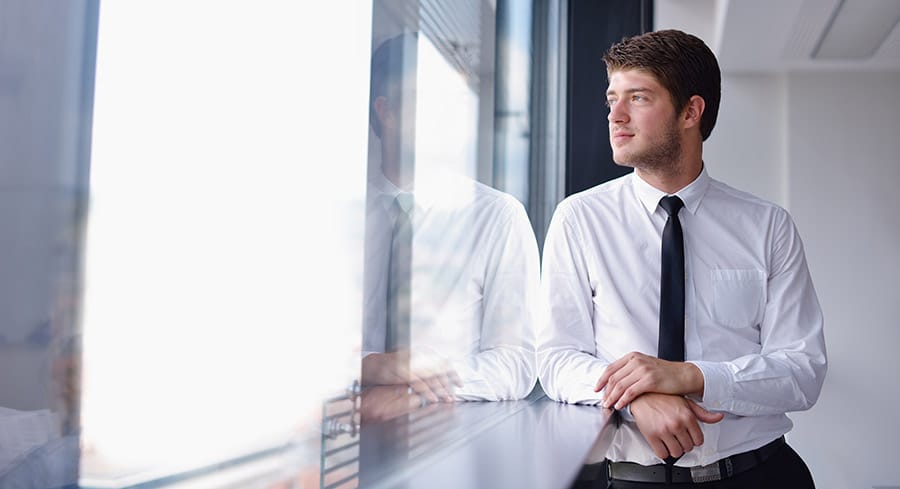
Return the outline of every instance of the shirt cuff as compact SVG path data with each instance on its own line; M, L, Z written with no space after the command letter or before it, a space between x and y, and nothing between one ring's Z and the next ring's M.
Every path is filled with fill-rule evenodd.
M734 398L734 381L732 377L731 372L726 363L703 361L689 361L693 364L700 370L703 376L704 384L704 391L701 401L707 408L715 410L727 410Z
M454 387L453 391L456 401L499 401L503 399L495 393L491 386L473 367L467 360L455 360L449 362L449 368L456 376L462 385Z

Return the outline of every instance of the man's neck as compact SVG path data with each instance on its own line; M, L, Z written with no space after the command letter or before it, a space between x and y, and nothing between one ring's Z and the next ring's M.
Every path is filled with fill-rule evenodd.
M639 177L652 186L668 194L673 194L687 186L695 180L700 174L703 168L702 159L693 164L680 166L663 169L644 169L636 168L635 171Z
M381 167L383 175L393 184L401 190L412 191L414 185L413 172L411 166L402 162L400 156L399 151L393 151L383 147L381 155Z

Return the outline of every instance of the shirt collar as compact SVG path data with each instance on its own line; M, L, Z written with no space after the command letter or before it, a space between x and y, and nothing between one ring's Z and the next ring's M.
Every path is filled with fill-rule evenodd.
M700 174L689 184L673 194L668 194L654 187L645 181L634 171L631 176L632 185L638 198L650 214L655 213L661 198L668 195L677 195L684 203L684 208L688 210L691 214L695 214L708 187L710 180L704 164Z
M370 190L375 201L379 202L385 209L390 210L393 205L393 201L401 194L405 194L412 197L415 209L422 211L426 210L434 204L435 197L431 191L430 186L435 184L430 180L426 180L417 175L416 178L416 190L410 191L401 190L380 171L375 171L368 179Z
M385 177L381 171L370 172L368 180L369 189L368 190L369 197L371 202L380 204L385 210L390 210L394 199L402 191Z

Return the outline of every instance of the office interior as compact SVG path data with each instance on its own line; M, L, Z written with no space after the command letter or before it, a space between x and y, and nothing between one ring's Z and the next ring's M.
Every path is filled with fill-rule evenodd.
M615 421L597 407L557 405L543 396L539 383L517 395L475 393L458 402L423 402L409 388L376 390L364 383L367 245L372 179L386 155L371 87L374 52L391 39L400 41L398 171L458 205L488 194L526 216L534 247L522 246L536 261L556 204L569 195L625 173L611 161L606 128L604 49L621 37L656 29L677 28L701 37L716 53L723 72L722 103L716 128L706 143L704 161L711 176L787 208L798 226L825 317L829 370L820 399L810 411L793 413L788 442L804 457L821 489L900 487L899 367L893 359L900 336L896 278L900 273L900 195L893 188L900 180L900 3L893 0L360 0L329 2L5 0L0 2L0 351L0 487L56 488L571 487L607 443ZM411 347L422 337L409 325L472 311L413 310L397 340ZM400 368L417 361L445 362L439 348L465 340L451 329L429 339L434 355L400 358ZM412 298L424 290L415 278L420 265L441 275L453 260L465 262L480 252L474 248L435 265L414 264L405 283ZM443 237L461 235L476 222L469 217L443 225Z

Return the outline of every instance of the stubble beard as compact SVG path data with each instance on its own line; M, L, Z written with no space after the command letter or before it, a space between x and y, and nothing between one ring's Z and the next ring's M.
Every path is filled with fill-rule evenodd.
M681 157L682 147L680 136L674 123L668 129L659 143L638 153L629 156L627 161L616 161L616 163L622 166L632 167L643 172L654 174L669 174L678 172L678 163Z

